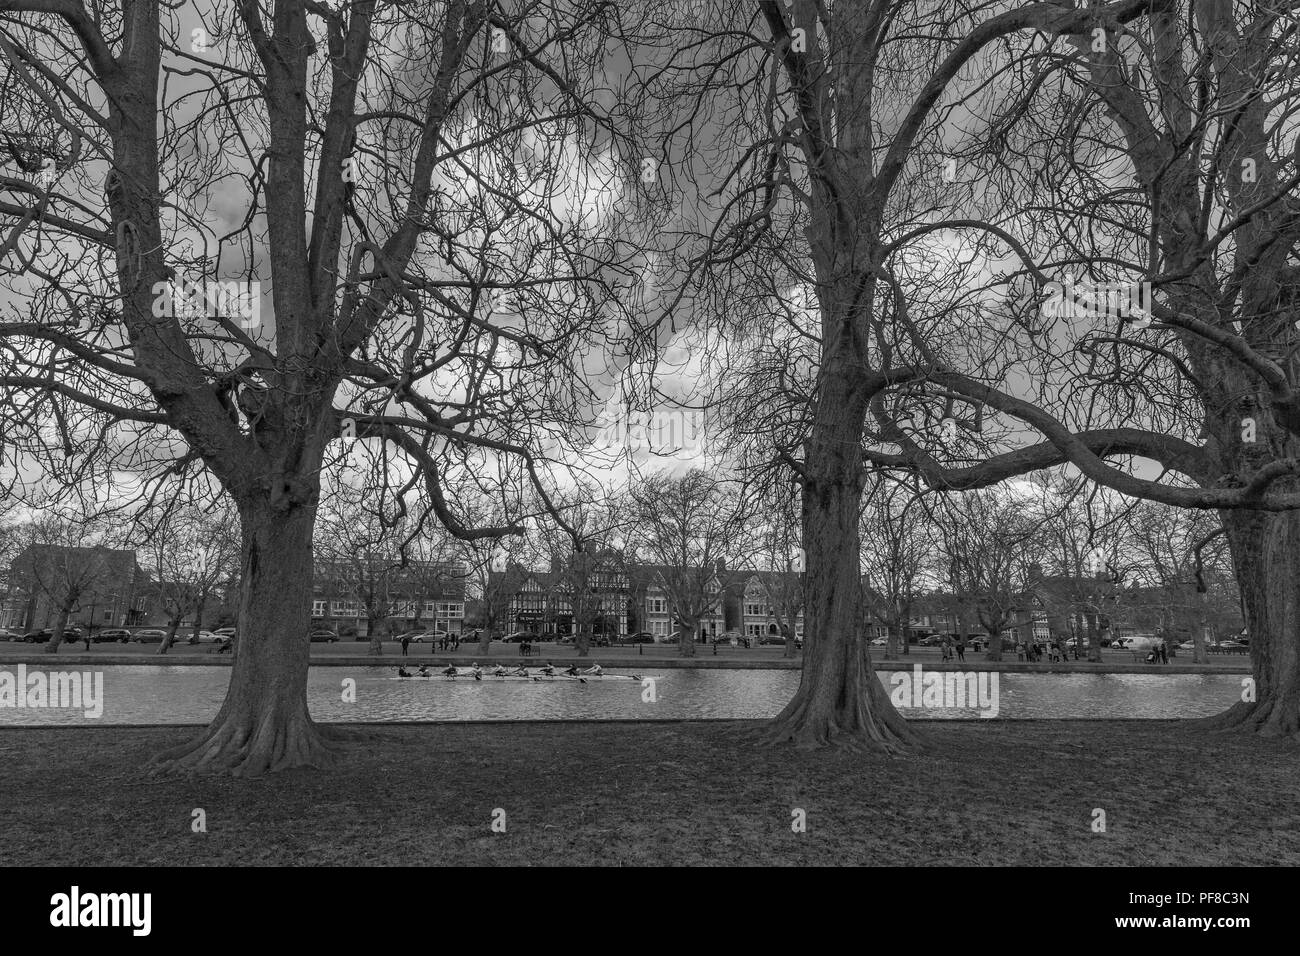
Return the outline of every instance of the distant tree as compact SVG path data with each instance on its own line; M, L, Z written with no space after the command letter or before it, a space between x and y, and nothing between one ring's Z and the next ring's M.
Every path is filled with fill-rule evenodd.
M896 659L900 642L904 653L910 653L908 630L915 601L924 584L924 576L932 561L934 545L929 532L929 517L917 489L889 479L882 478L871 483L864 497L861 524L863 586L865 590L865 609L870 616L888 629L885 660Z
M166 614L166 634L156 653L165 655L174 643L180 623L187 617L193 617L193 639L197 640L205 610L216 601L239 569L239 543L232 515L219 508L207 514L191 508L169 514L151 531L143 549L153 598Z
M15 571L29 594L45 597L47 613L53 612L52 636L43 649L49 654L56 654L71 615L82 608L83 599L100 592L113 578L106 548L99 541L104 537L104 527L95 516L70 517L52 511L41 514L25 525L21 534L22 548Z
M934 510L938 528L940 570L945 570L956 591L972 597L976 618L989 636L988 658L994 661L1001 660L1002 634L1022 618L1026 609L1026 584L1030 567L1040 557L1042 545L1041 516L1026 502L1003 488L946 496Z
M631 533L637 553L645 563L654 566L654 579L665 591L671 616L677 629L681 657L695 657L697 635L702 619L722 608L726 593L720 564L733 557L741 543L744 524L741 506L735 491L696 468L679 477L664 474L650 475L634 483L629 491L632 500Z

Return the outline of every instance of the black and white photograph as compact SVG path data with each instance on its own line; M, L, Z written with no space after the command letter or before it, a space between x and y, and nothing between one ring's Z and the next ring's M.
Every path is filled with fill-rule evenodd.
M0 0L0 868L29 901L10 909L31 926L140 939L231 895L253 869L295 867L304 875L265 883L289 905L364 898L346 869L397 867L413 898L461 891L413 868L953 868L954 875L882 878L925 920L931 895L961 907L1042 910L1002 927L1013 939L1059 903L1052 930L1145 938L1168 928L1234 945L1264 899L1242 871L1300 864L1300 1L1287 0ZM726 880L682 895L811 902L810 892ZM668 899L668 884L650 883L616 900ZM245 915L281 911L259 896Z

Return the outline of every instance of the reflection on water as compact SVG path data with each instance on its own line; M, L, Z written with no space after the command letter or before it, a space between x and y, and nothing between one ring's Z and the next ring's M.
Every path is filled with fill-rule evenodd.
M312 667L308 678L311 714L321 721L354 721L702 718L739 719L776 715L797 689L800 674L792 670L725 670L661 669L655 676L655 700L649 703L640 682L544 683L457 680L453 682L394 679L392 667ZM1072 674L999 674L999 716L1005 718L1173 718L1211 715L1225 709L1240 698L1242 675ZM123 665L104 667L104 711L101 720L86 719L79 708L65 710L0 707L0 724L207 723L218 711L229 679L229 669L216 667ZM907 716L973 718L977 711L904 708ZM356 681L356 702L344 703L343 681ZM881 681L889 689L889 674L881 673Z

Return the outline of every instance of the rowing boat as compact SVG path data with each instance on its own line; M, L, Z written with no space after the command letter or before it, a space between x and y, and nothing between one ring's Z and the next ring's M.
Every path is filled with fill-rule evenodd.
M512 674L497 675L484 670L477 679L473 670L468 668L459 668L454 676L440 672L423 676L415 674L405 677L398 675L387 679L402 681L462 681L479 679L483 681L516 682L594 682L643 681L643 677L639 675L593 674L570 675L558 672L552 675L537 673L531 673L527 676Z

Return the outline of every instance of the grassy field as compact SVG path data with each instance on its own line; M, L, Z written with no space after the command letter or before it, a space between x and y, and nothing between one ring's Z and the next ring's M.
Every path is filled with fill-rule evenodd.
M1300 863L1300 752L1294 743L1200 733L1174 722L924 723L930 746L924 755L898 759L756 746L756 727L747 723L452 725L371 728L344 746L344 761L332 772L294 771L262 780L148 780L141 770L153 752L193 735L193 729L37 729L0 731L0 865L679 864L1118 864L1295 865ZM205 810L207 833L191 832L194 809ZM506 833L491 832L495 808L505 810ZM792 832L795 809L806 811L807 832ZM1093 832L1094 808L1105 810L1106 832Z

